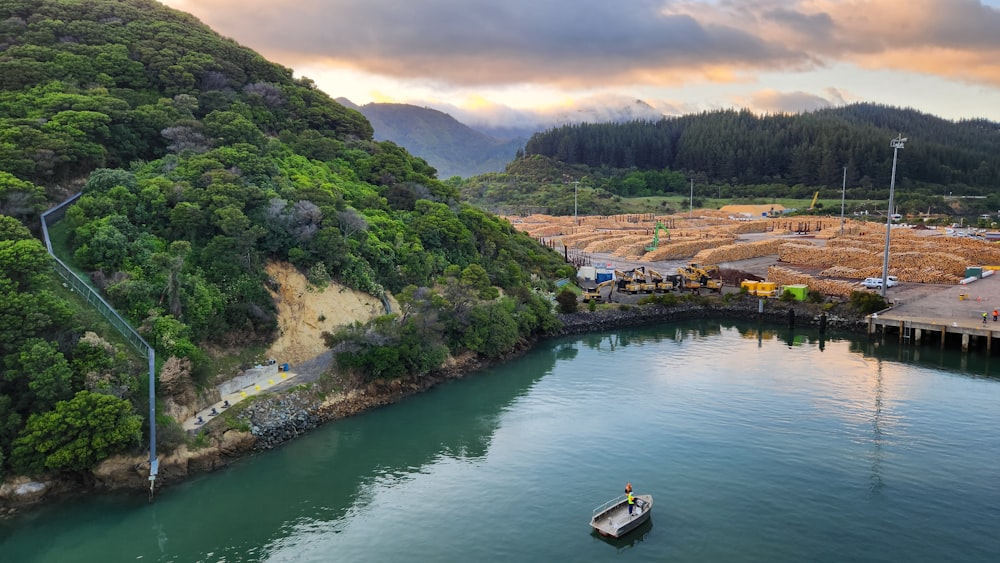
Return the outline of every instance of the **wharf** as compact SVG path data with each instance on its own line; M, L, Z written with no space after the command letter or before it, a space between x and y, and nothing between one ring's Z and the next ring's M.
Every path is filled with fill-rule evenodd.
M1000 337L1000 320L994 322L992 312L1000 307L1000 276L995 275L979 279L967 285L907 284L887 289L887 300L894 305L887 310L868 316L868 331L870 335L880 331L885 335L895 333L901 342L920 344L930 341L937 341L943 349L948 342L961 343L962 351L966 351L971 347L982 348L989 354L992 350L992 340ZM983 322L983 312L987 313L987 322Z

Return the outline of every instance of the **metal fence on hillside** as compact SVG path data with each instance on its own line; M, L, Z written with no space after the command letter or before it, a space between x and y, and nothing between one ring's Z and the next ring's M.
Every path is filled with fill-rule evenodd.
M80 295L114 327L130 345L147 358L148 362L149 390L150 464L150 494L158 471L158 462L156 454L155 391L155 351L121 315L92 287L65 264L54 252L49 233L49 223L54 224L63 218L69 205L76 201L82 194L78 193L41 215L42 232L46 248L54 262L54 268L69 287Z

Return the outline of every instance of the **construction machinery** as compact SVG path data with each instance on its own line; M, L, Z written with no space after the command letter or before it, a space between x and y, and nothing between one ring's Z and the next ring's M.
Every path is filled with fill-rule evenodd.
M810 206L809 209L811 211L815 208L818 198L820 192L816 191L813 198Z
M584 289L582 296L582 300L584 303L588 303L592 301L599 302L603 301L604 297L602 291L603 287L611 287L608 298L610 301L610 296L614 289L613 285L615 280L607 280L596 285L596 287L592 289Z
M649 270L648 273L652 282L654 285L654 291L658 293L663 293L671 291L676 287L679 276L664 276L660 273L654 270Z
M659 241L659 233L661 229L666 229L664 225L661 221L657 221L654 232L654 236L651 245L644 247L647 252L655 251L658 247ZM668 237L669 241L669 231L667 231Z
M723 281L718 266L712 265L702 266L695 263L692 263L687 266L681 267L677 270L683 279L683 287L696 292L703 288L705 288L717 293L721 292L723 285Z
M639 286L639 291L643 293L652 294L656 289L656 283L649 272L643 272L642 277L636 280Z
M626 285L632 281L631 271L627 272L620 270L615 269L613 278L615 281L615 286L618 291L625 291Z
M645 267L640 267L627 271L616 270L615 275L617 279L617 289L631 294L636 294L643 290L642 284L646 284L645 275Z

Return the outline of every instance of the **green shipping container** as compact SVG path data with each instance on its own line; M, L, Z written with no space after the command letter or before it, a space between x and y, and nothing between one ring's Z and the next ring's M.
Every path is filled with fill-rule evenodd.
M805 284L795 284L793 285L787 285L783 286L783 291L790 291L797 301L803 301L806 299L808 291L808 286Z
M976 267L967 267L965 273L965 278L972 277L982 278L983 269L980 265Z

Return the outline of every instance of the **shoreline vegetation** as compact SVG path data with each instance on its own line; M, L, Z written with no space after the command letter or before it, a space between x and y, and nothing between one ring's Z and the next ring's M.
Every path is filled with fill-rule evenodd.
M356 389L324 391L320 383L302 385L283 392L265 395L244 406L236 406L200 429L194 449L184 446L160 458L159 487L169 487L194 475L219 469L250 455L277 447L324 424L392 404L449 380L474 374L488 367L514 359L533 348L541 339L534 339L505 357L490 361L472 353L451 359L443 366L423 376L410 375L392 379L374 381ZM743 298L730 300L708 299L687 301L670 306L651 304L557 315L563 326L543 339L701 318L736 320L756 320L770 324L786 324L846 332L864 332L866 325L862 316L827 313L823 305L799 302L789 303L770 299L760 314L756 298ZM0 486L0 517L10 517L25 509L49 502L57 502L74 495L124 491L139 493L148 490L148 460L142 457L114 456L101 464L87 476L57 477L43 481L17 478Z

